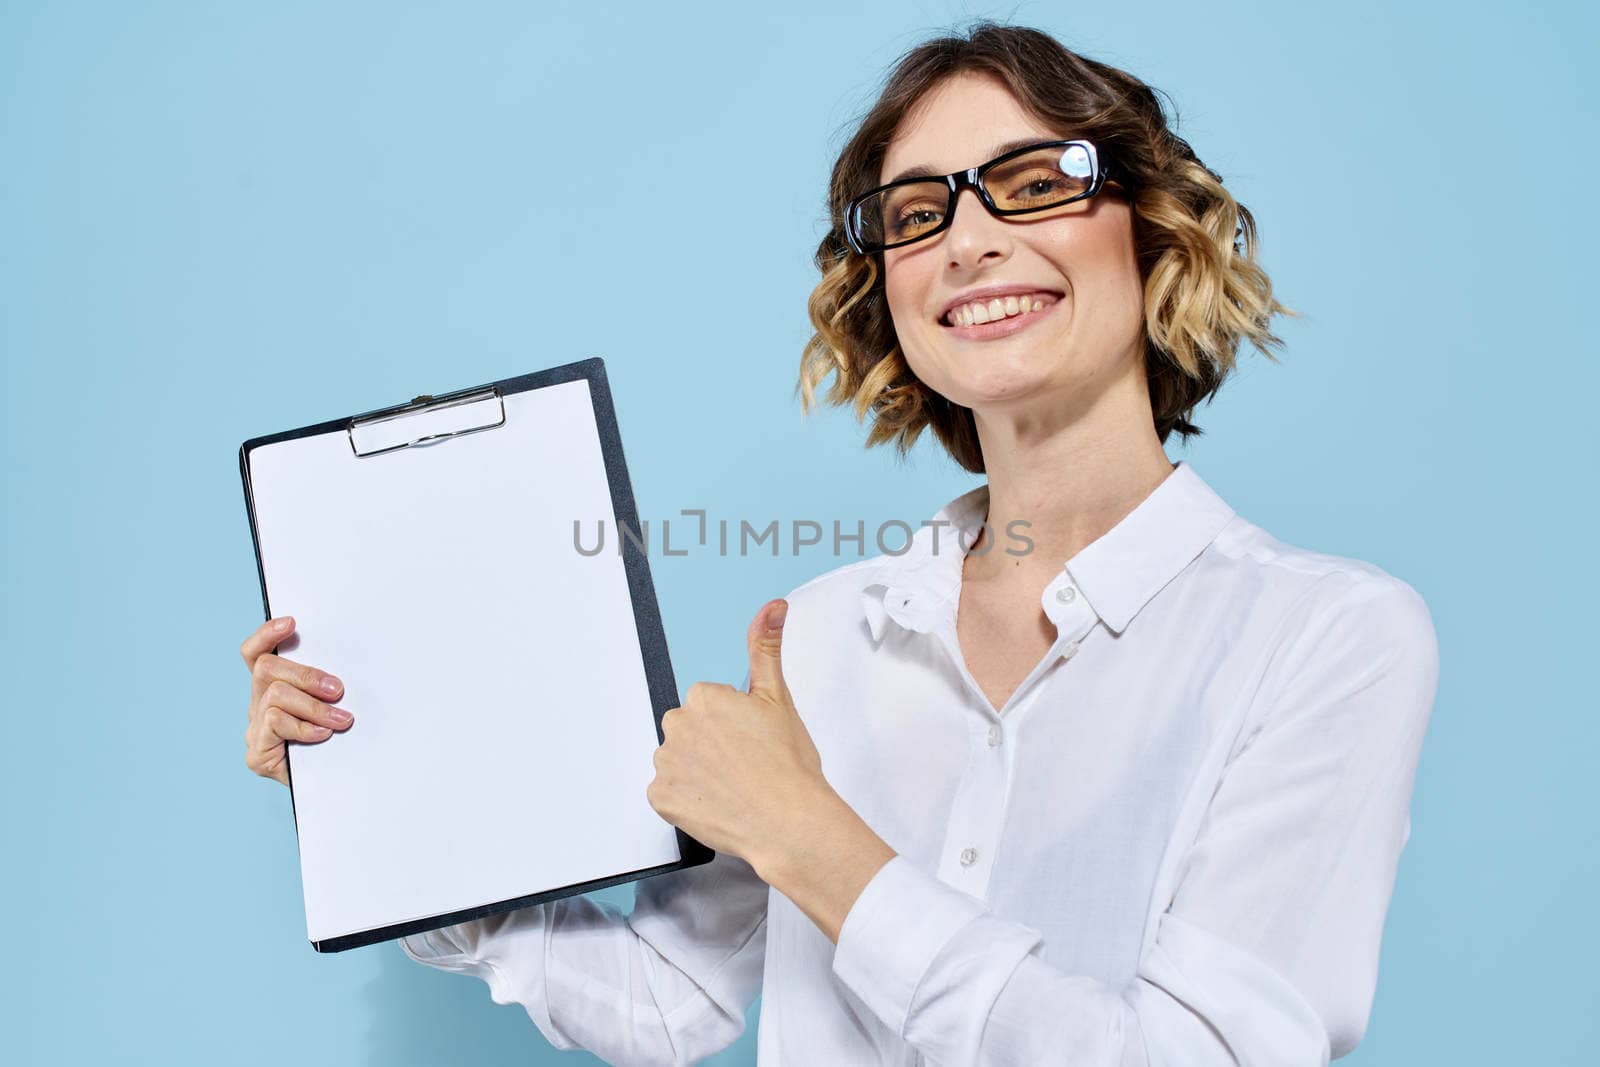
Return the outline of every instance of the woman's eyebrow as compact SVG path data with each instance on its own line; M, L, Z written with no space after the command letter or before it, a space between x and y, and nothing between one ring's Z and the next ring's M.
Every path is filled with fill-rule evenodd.
M1051 138L1035 136L1012 140L994 147L986 158L993 159L1020 148L1045 141ZM890 184L909 178L940 177L944 174L927 164L918 164L902 171L884 184Z

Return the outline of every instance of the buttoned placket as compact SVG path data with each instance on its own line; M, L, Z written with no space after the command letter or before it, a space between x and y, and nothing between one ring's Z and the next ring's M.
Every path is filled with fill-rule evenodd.
M1015 759L1015 743L1027 711L1036 701L1039 681L1047 672L1070 661L1098 618L1065 571L1045 588L1040 602L1058 629L1057 640L997 713L968 669L960 649L954 611L933 632L955 664L972 697L968 717L969 757L952 803L937 874L941 881L985 901L1004 825Z

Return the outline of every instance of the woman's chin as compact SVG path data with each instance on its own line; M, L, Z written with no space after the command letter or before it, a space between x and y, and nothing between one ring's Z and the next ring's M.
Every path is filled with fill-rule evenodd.
M997 367L983 368L980 372L962 375L952 384L950 393L946 393L959 404L974 409L1013 407L1035 401L1051 392L1053 384L1048 375L1020 368Z

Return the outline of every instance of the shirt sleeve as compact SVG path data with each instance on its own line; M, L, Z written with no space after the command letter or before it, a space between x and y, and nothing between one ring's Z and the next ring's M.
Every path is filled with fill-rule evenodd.
M1409 808L1420 748L1436 692L1439 655L1432 621L1423 599L1405 582L1387 576L1351 587L1312 623L1278 644L1263 677L1258 723L1230 758L1134 978L1122 989L1063 971L1041 959L1039 931L992 914L983 901L952 888L897 855L870 881L841 925L833 971L874 1013L934 1062L992 1065L1055 1064L1077 1067L1190 1067L1323 1064L1352 1050L1365 1033L1375 989L1380 939L1401 852L1410 834Z
M759 993L764 968L768 886L740 857L719 852L710 863L638 881L634 909L626 917L614 906L579 895L401 938L401 948L412 960L446 971L477 976L487 984L494 1003L521 1005L548 1041L559 1050L583 1048L615 1065L689 1065L727 1047L743 1032L746 1012Z

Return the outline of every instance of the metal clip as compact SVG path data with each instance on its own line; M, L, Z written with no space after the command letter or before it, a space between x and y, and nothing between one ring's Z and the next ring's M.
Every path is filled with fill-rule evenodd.
M378 410L353 417L350 421L347 432L353 453L358 457L373 456L442 439L500 427L506 422L504 398L497 385L470 389L440 396L420 395L408 403ZM498 420L481 425L428 434L381 448L362 451L356 444L354 433L358 427L366 427L425 412L438 411L484 401L492 398L498 402Z

